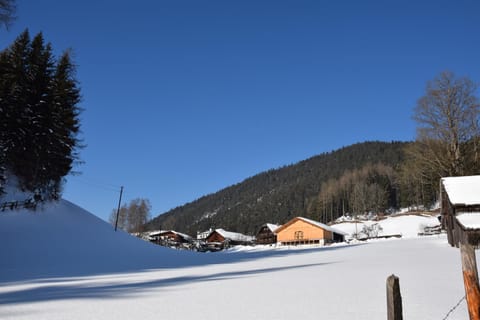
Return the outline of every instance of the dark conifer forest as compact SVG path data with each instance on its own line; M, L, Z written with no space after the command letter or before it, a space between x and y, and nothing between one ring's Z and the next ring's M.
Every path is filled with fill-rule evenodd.
M324 153L294 164L261 173L213 194L205 196L192 202L176 208L151 220L147 225L148 229L172 229L192 234L211 228L223 228L233 231L254 234L262 224L269 222L281 224L296 216L303 216L327 223L340 215L355 212L386 212L390 209L410 204L411 199L404 197L401 190L401 170L404 160L404 148L411 143L405 142L366 142L360 143L331 152Z

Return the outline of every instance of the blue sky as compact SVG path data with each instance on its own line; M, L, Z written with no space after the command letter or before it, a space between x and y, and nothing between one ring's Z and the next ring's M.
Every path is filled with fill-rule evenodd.
M27 27L32 34L42 31L57 53L72 47L83 98L82 137L87 147L80 152L84 164L77 168L83 175L68 177L64 197L106 220L117 204L120 186L125 186L124 203L138 197L150 199L153 216L243 180L262 171L297 162L315 155L367 140L414 140L415 124L411 117L416 101L424 94L426 82L446 69L480 83L480 18L480 1L370 1L244 0L240 1L160 0L116 1L112 0L80 1L47 0L37 1L18 0L18 19L9 31L0 30L0 46L5 48Z

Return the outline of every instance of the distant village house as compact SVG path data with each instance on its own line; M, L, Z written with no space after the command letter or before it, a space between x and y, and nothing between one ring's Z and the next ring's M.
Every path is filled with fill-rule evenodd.
M171 230L164 230L160 231L157 231L149 233L150 241L159 245L166 246L177 247L184 246L188 244L192 243L193 239L191 236L178 232Z
M267 223L267 224L262 225L257 233L256 238L256 244L262 244L260 245L271 244L275 244L277 241L277 236L275 232L280 226L281 225Z
M230 246L239 245L250 245L254 243L255 237L233 232L227 231L223 229L215 229L206 237L205 241L207 244L221 248L225 248Z
M296 217L278 228L275 232L277 236L277 241L282 245L316 244L320 244L323 245L335 242L343 242L347 234L322 223L309 219L301 217Z
M213 230L211 227L209 230L201 232L197 232L197 236L196 239L198 240L205 241L208 236L213 232Z

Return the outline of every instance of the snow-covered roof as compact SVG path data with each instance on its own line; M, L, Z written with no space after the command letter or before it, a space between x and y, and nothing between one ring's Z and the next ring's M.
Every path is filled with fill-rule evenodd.
M215 231L220 234L220 235L226 239L232 240L235 241L244 241L249 242L247 241L252 241L256 238L255 237L233 232L227 231L223 229L216 229Z
M466 213L461 213L456 216L456 218L465 228L470 229L480 229L480 212L470 212Z
M274 232L278 227L279 229L280 225L267 223L267 224L264 225L272 232Z
M298 217L298 219L303 220L303 221L319 227L325 230L342 235L346 235L348 234L342 231L331 227L325 224L306 218L302 217Z
M150 233L149 236L153 237L154 236L158 236L162 234L170 232L178 235L185 239L192 239L192 237L186 234L182 233L172 230L161 230L159 231L155 231Z
M148 236L156 236L167 231L168 230L153 230L155 231L150 231L148 234Z
M441 181L447 193L451 203L454 205L480 205L480 175L476 176L472 176L450 177L442 178Z

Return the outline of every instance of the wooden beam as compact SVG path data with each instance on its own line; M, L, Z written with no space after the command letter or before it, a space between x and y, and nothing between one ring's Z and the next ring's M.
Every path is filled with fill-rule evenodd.
M388 277L386 285L387 289L387 320L403 320L402 307L402 300L400 291L399 278L392 274L392 275Z
M462 262L462 267L464 282L466 297L468 308L470 320L480 320L480 290L476 260L475 251L473 245L460 243L461 258Z

